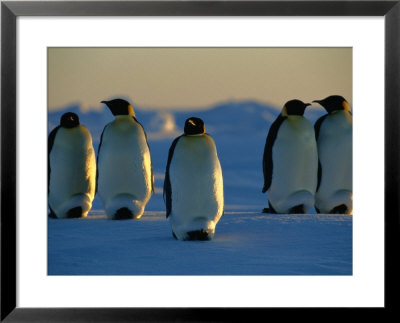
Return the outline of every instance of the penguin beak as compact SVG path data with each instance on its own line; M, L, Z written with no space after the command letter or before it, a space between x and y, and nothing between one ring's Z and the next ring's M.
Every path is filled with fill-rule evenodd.
M108 104L108 101L101 101L101 103Z
M320 105L321 101L322 100L315 100L311 102L319 103Z
M305 107L311 106L311 103L305 103Z

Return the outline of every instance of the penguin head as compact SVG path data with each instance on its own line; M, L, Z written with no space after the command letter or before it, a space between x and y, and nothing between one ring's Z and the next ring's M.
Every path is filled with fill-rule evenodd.
M335 112L333 111L345 110L350 112L350 107L348 103L342 96L337 95L333 95L321 100L314 100L313 102L319 103L320 105L324 107L327 112L330 113Z
M114 100L106 101L102 101L100 102L106 104L114 116L124 115L128 115L135 116L134 111L132 106L128 101L121 99L112 99Z
M72 128L77 126L80 124L78 115L72 112L68 112L64 114L63 114L60 120L60 126L64 128Z
M188 118L185 122L184 129L184 134L187 135L200 135L205 133L205 126L203 120L199 118L195 117L190 117L192 118Z
M282 115L284 116L295 115L299 116L303 116L305 110L307 106L312 105L309 103L305 103L297 99L296 99L286 102L282 110Z

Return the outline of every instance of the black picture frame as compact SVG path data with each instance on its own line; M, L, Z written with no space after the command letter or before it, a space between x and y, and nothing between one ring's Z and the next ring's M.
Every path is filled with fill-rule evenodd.
M17 291L16 280L17 265L16 260L16 205L17 201L16 164L17 160L16 151L16 81L16 39L17 35L16 20L18 16L384 16L385 24L385 166L384 174L385 188L385 308L375 308L381 322L384 318L380 315L396 311L399 286L399 267L398 263L400 222L399 215L399 156L400 66L400 1L270 1L265 1L26 1L1 1L1 8L1 321L12 322L132 322L151 321L155 322L224 321L230 322L237 321L244 315L251 321L265 316L265 310L278 311L281 319L289 308L242 309L214 308L42 308L16 308ZM329 313L329 318L333 318L334 309L327 309ZM370 318L373 312L367 311Z

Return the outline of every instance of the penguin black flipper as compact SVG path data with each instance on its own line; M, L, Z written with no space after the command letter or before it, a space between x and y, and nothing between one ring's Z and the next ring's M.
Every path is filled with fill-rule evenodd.
M323 122L326 118L328 115L329 114L325 114L317 120L314 126L315 132L315 136L316 140L318 140L320 129ZM322 174L322 168L319 158L318 161L318 174L317 179L318 177L316 191L318 191L320 186Z
M103 135L106 129L109 124L107 124L104 128L101 134L100 139L100 140L97 153L96 165L98 165L100 152L101 147L103 138ZM98 189L98 173L99 169L100 168L96 167L96 172L95 189L95 194L97 193Z
M150 156L150 162L151 174L152 188L152 192L155 193L154 178L153 171L152 160ZM149 151L150 153L150 148L148 142L147 135L144 129L144 128L140 122L133 116L133 118L141 127L144 133L147 146L148 146ZM151 157L151 154L150 155Z
M268 190L271 184L272 180L273 161L272 158L272 149L277 136L278 131L283 121L285 121L287 117L283 116L280 114L276 120L272 124L268 133L264 150L263 159L263 163L264 185L262 191L264 194Z
M163 192L164 201L166 205L166 217L168 218L171 212L172 205L171 186L169 174L169 169L176 145L177 144L179 140L183 135L180 136L174 139L169 150L167 163L166 167L164 183Z
M323 122L326 118L328 115L329 114L325 114L316 121L314 126L315 132L315 136L316 140L318 140L320 129Z
M50 211L51 212L47 215L51 218L57 218L56 214L55 213L52 209L53 208L49 207Z
M54 142L57 132L61 126L59 125L50 132L48 139L48 192L49 194L50 174L51 170L50 163L50 155Z
M318 158L318 168L317 179L317 183L316 192L318 192L321 182L322 174L322 168L320 160Z

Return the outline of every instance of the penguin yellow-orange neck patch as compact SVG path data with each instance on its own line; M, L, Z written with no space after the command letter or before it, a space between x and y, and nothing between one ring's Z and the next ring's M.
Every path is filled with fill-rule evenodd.
M135 115L132 105L129 105L128 108L128 114L131 116L135 116Z
M285 117L288 116L287 110L286 106L284 106L281 113L283 117L284 115Z
M351 112L351 109L347 101L343 101L342 104L344 110L350 112Z

